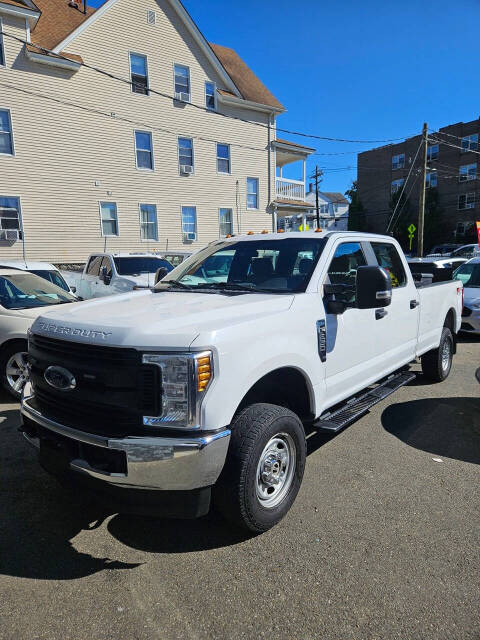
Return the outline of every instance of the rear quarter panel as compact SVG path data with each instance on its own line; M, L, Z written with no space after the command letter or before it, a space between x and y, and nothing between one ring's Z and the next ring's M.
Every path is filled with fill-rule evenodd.
M420 312L417 351L417 356L421 355L426 352L439 346L442 330L449 311L452 309L454 313L454 332L456 333L460 330L462 307L462 285L459 281L453 280L448 282L442 282L418 289L418 294L420 302Z

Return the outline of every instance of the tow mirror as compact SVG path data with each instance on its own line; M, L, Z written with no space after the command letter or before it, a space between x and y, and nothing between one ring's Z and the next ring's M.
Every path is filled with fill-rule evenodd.
M390 276L386 270L377 266L361 266L357 268L356 285L356 297L358 309L372 309L389 306L392 299L392 285Z
M156 272L155 276L154 285L155 285L166 276L169 272L167 268L165 267L160 267Z
M108 272L107 266L102 266L101 271L101 279L103 280L104 284L108 286L111 283L112 277Z

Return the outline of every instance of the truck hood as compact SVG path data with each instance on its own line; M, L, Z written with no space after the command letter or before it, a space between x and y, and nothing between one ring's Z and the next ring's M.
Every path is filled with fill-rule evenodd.
M148 288L146 287L153 287L155 278L155 273L143 273L139 275L132 275L118 276L132 283L136 286Z
M123 294L113 297L92 300L59 308L54 312L40 316L33 325L33 332L55 338L115 346L130 346L138 348L188 348L201 332L210 332L213 340L215 332L227 327L288 310L293 301L294 295L252 294L227 296L214 293L174 292L153 293L149 290Z

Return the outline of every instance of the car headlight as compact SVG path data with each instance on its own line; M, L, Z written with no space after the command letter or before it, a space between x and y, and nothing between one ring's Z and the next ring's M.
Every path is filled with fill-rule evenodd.
M161 387L158 391L161 395L161 414L157 416L143 416L143 425L170 428L200 429L200 410L202 401L213 378L213 361L212 352L208 351L202 353L160 354L144 354L142 360L143 364L157 365L161 370Z

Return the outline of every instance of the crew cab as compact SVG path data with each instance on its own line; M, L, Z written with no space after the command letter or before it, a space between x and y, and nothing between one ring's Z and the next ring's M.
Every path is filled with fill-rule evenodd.
M239 236L217 240L190 257L150 289L58 310L35 321L29 343L31 381L22 400L23 428L26 439L39 450L40 464L59 477L71 476L97 487L121 512L155 508L163 515L193 517L207 513L212 499L225 516L240 526L255 532L268 530L286 514L300 489L306 461L306 428L335 433L415 376L407 367L420 356L425 377L440 382L449 375L462 313L462 283L454 280L417 288L398 243L390 237L354 232L295 232Z
M81 298L87 299L114 295L127 292L136 289L144 289L153 286L157 270L164 267L169 273L173 268L172 264L165 259L154 254L126 253L96 253L90 255L81 274L75 274L75 272L69 272L69 279Z

